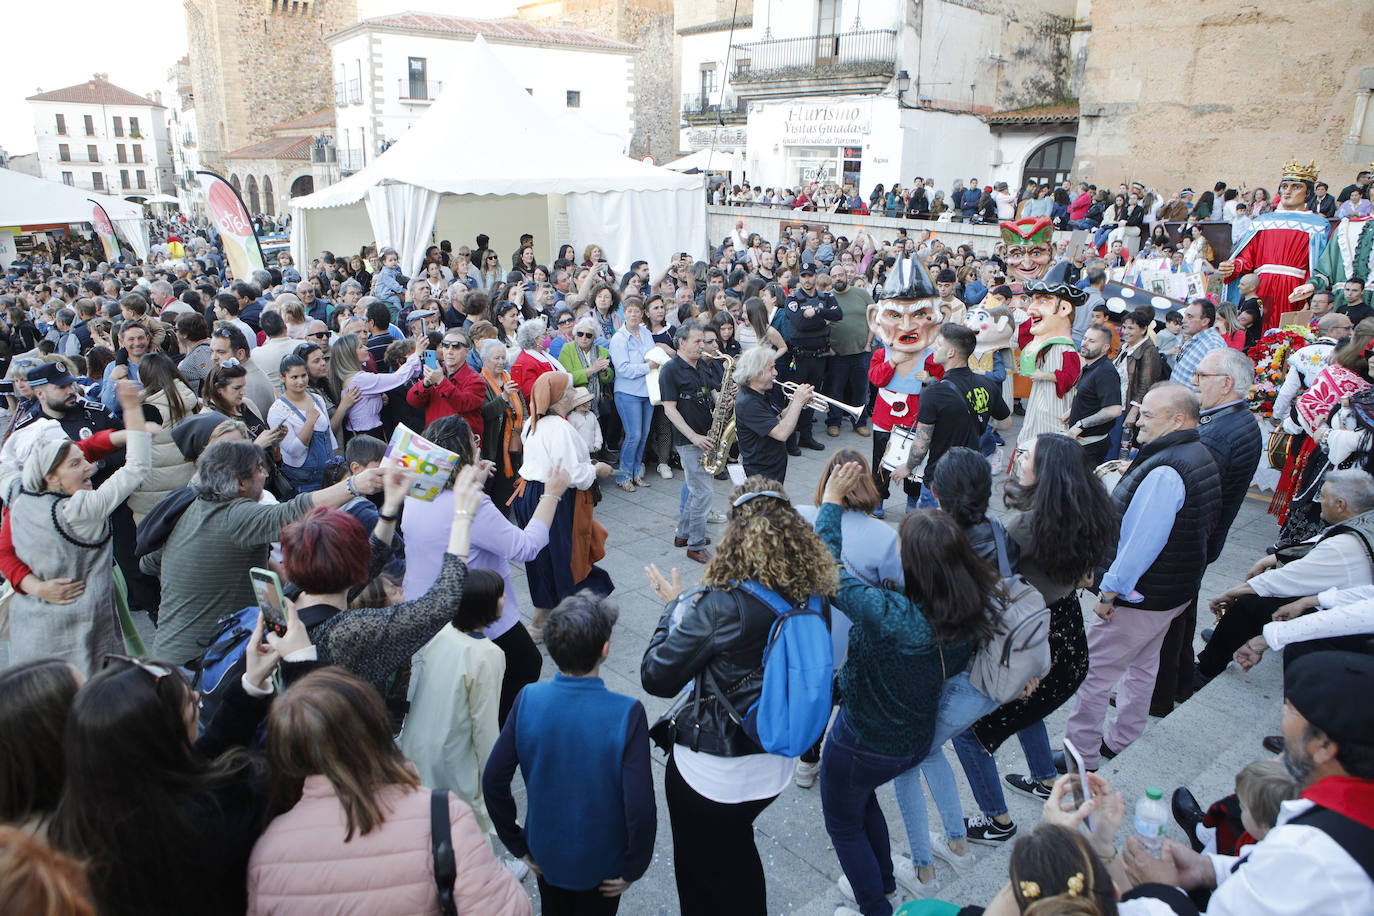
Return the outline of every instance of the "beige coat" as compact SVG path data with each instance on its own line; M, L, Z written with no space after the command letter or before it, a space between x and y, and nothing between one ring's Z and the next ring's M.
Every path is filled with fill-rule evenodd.
M194 462L188 462L172 438L171 431L174 425L166 391L159 391L145 399L144 403L157 409L162 417L162 430L153 439L151 469L138 490L129 496L128 503L137 525L160 500L170 493L188 484L194 472ZM193 392L183 384L176 382L177 392L188 417L198 409L198 400Z

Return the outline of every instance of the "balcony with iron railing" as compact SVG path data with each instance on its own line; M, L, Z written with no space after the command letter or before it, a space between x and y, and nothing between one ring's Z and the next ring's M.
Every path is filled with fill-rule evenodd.
M398 85L398 101L407 104L429 104L437 98L442 89L443 82L439 80L420 81L402 77L397 79Z
M731 49L735 64L730 79L739 95L758 96L786 95L800 88L834 94L862 91L875 91L885 88L896 72L897 30L881 29L758 41L733 45Z
M690 124L713 123L723 123L727 124L744 123L747 119L747 104L728 88L722 97L718 91L707 95L699 93L683 93L681 113L682 120Z
M361 104L363 100L362 97L362 83L360 78L356 78L348 81L348 98L349 104Z

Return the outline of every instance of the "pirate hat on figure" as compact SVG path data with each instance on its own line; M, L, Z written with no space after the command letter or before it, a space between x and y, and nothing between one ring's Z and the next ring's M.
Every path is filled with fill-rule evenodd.
M906 300L938 299L938 291L926 267L915 254L897 258L888 270L883 285L881 299Z
M1059 261L1052 266L1044 278L1030 281L1025 284L1025 292L1032 294L1050 294L1071 304L1076 308L1082 306L1087 300L1088 294L1069 281L1069 273L1073 265L1067 261Z

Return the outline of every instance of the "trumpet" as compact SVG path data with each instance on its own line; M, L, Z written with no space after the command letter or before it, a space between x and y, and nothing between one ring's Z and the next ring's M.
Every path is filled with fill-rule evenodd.
M828 411L830 406L834 406L844 411L857 420L863 412L863 408L847 404L815 392L805 405L817 411ZM779 382L779 386L787 395L790 401L794 397L799 386L794 382Z

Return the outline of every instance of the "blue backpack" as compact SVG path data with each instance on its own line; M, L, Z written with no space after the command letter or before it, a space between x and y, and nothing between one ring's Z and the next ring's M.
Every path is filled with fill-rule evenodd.
M764 650L761 668L763 681L760 698L738 719L745 732L767 752L789 757L800 756L820 739L829 721L832 706L833 650L823 599L813 595L804 606L791 605L778 594L754 581L745 581L737 587L768 605L777 615Z
M251 639L260 609L256 606L249 606L222 618L206 649L199 658L186 667L191 671L191 687L201 692L201 729L208 723L222 702L228 685L244 675L246 644Z

